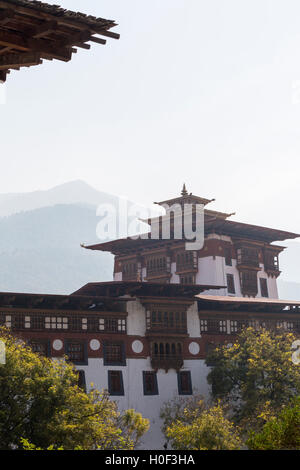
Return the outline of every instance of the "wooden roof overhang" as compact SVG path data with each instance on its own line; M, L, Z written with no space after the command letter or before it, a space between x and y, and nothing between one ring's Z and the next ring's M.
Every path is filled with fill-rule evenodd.
M67 62L71 60L72 54L77 52L76 47L90 49L89 41L102 45L106 44L106 37L118 39L120 35L109 30L117 25L114 21L108 20L66 10L58 6L37 1L23 0L0 0L0 81L5 82L10 70L18 70L22 67L28 67L41 64L44 59L51 60L55 59Z
M192 285L172 284L168 284L132 281L110 281L112 282L89 283L84 286L71 295L79 295L116 297L125 296L148 297L183 298L194 298L195 295L207 290L225 288L225 286Z
M125 307L125 303L123 299L111 298L100 296L59 295L41 294L15 293L5 292L0 294L0 309L5 308L49 310L57 310L72 311L81 310L93 312L105 310L106 311L117 311L121 310Z
M280 313L286 315L297 314L300 319L300 301L293 301L277 299L235 297L225 296L217 296L199 294L195 296L198 301L198 310L201 311L227 312L256 313Z
M280 230L266 227L243 223L238 222L230 220L222 220L217 218L205 222L205 234L215 233L229 236L235 238L242 238L269 243L276 241L283 241L287 239L294 239L300 237L300 234Z

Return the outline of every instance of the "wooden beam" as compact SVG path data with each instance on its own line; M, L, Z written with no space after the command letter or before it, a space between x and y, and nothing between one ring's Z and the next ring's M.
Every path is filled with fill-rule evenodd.
M57 30L58 25L56 21L47 21L38 27L33 29L32 32L32 37L37 39L42 37L52 32Z
M0 70L3 70L8 69L14 67L26 66L37 65L40 63L41 58L39 54L37 53L27 53L19 54L12 53L1 56L0 57Z
M71 60L72 52L69 48L62 47L60 42L48 41L41 39L28 38L20 35L0 30L0 45L1 45L22 51L39 52L44 55L47 55L57 59L58 60L67 61Z
M93 35L90 39L90 41L100 44L101 44L105 45L107 41L101 38L98 38L94 36Z
M15 12L11 9L7 9L0 11L0 23L2 26L8 23L12 17L13 18L15 16Z
M101 34L100 35L115 39L120 39L120 34L116 33L106 30L101 30L100 28L98 29L97 30L97 34Z
M5 47L0 50L0 55L4 54L5 53L6 53L12 49L9 47Z
M66 38L61 41L60 40L60 45L63 47L80 44L84 43L90 40L92 35L91 31L86 30L78 33L72 34L71 34Z
M77 47L88 50L92 47L91 46L90 44L81 43L77 43L75 44L76 46Z

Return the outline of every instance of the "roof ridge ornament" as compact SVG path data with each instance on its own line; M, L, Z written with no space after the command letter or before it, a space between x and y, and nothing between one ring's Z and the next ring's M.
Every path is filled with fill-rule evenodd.
M188 194L186 187L186 185L184 182L183 187L181 193L182 196L187 196Z

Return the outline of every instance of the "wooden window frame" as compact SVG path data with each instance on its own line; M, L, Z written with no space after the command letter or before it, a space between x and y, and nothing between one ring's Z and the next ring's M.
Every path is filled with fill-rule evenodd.
M191 371L179 371L178 373L177 371L178 389L178 394L181 395L193 395L192 382L191 375ZM188 391L182 389L182 377L183 375L187 375L188 379L188 385L189 383L188 390Z
M126 366L126 357L125 346L124 342L118 341L104 341L103 348L103 357L104 365L117 366ZM109 356L108 351L109 346L111 346L114 345L120 346L121 350L121 355L120 360L116 361L114 361L110 360Z
M113 396L124 396L124 390L123 375L122 371L118 370L108 370L108 390L110 395ZM118 374L119 376L120 382L120 386L119 391L116 391L112 390L112 375L114 374Z
M83 340L77 339L66 339L64 343L65 353L68 357L69 361L76 365L88 365L88 363L87 342ZM81 360L75 360L75 361L70 358L69 357L69 348L71 344L81 344L83 348L83 359Z
M261 296L265 298L269 298L269 292L267 280L266 278L261 278L259 279L260 285Z
M234 275L230 273L227 273L226 276L227 286L227 290L228 294L236 294L235 284L234 279ZM229 280L230 278L230 282Z
M35 354L39 354L45 357L49 357L51 356L51 352L50 341L49 339L40 338L34 339L36 338L29 340L29 345ZM33 347L33 343L46 345L45 346L45 354L43 353L38 351L34 351Z
M143 371L143 392L145 396L150 396L159 395L158 389L157 374L155 371ZM147 385L146 381L147 379L147 375L153 377L153 390L149 392L148 390L147 392Z

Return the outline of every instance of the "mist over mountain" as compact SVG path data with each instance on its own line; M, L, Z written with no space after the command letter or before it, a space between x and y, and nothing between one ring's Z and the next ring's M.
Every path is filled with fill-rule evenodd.
M83 181L78 180L59 185L47 190L36 191L27 193L18 193L0 194L0 217L11 215L24 211L30 211L43 207L54 206L58 204L74 204L83 203L95 206L101 203L115 203L118 199L117 197L104 192L100 192L93 188Z
M21 194L0 194L0 291L69 294L88 282L94 281L111 281L113 273L113 256L108 253L87 250L81 247L81 243L89 244L100 242L95 231L100 218L96 214L96 209L99 204L112 204L117 207L119 197L98 191L81 181L74 181L48 190ZM300 300L300 275L298 264L300 257L300 241L287 241L282 244L288 247L280 256L280 268L282 273L278 280L279 298Z
M81 247L80 242L85 241L96 240L96 228L98 220L94 208L88 206L72 205L56 205L25 212L0 219L0 291L69 294L87 282L96 281L112 280L113 264L113 258L111 254L90 251Z

